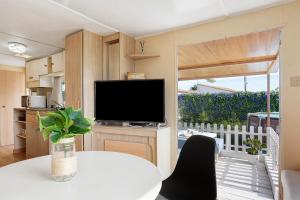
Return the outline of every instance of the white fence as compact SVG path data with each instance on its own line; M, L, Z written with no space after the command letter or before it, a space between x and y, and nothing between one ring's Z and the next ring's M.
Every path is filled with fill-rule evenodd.
M279 164L279 137L278 135L272 128L268 127L267 130L267 132L270 137L269 152L270 157L271 155L273 169L277 169L277 168Z
M229 125L225 128L223 124L219 125L215 124L211 125L212 124L203 124L205 123L200 124L196 123L195 125L184 123L183 125L179 122L179 130L184 130L191 129L196 130L202 132L208 132L217 133L217 137L224 139L224 151L229 152L241 152L246 153L247 146L243 142L248 138L256 138L262 143L267 144L267 149L263 150L263 152L259 152L259 154L271 154L274 159L274 164L278 165L278 158L279 138L276 132L272 128L268 127L266 133L262 132L262 127L258 127L257 132L254 131L254 127L251 125L248 132L245 125L240 128L238 125L233 126L233 127Z

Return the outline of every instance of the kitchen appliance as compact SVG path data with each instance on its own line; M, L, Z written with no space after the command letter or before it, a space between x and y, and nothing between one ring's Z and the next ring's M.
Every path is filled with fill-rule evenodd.
M29 105L30 108L46 108L46 96L30 96Z
M29 107L29 96L27 95L23 96L21 96L21 106L24 107Z

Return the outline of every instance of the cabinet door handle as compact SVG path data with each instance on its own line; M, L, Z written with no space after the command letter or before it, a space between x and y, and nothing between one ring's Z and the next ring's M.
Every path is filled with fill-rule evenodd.
M49 65L44 65L44 67L47 67Z
M33 79L33 76L30 76L29 79Z
M6 108L7 107L3 105L2 108Z

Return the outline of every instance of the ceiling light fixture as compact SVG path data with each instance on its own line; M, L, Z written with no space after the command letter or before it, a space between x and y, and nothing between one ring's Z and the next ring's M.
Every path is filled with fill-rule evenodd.
M26 45L22 44L23 43L13 42L8 42L8 49L12 52L16 53L21 54L25 53L27 48Z
M18 53L13 56L20 57L27 59L33 57L27 54L22 54Z

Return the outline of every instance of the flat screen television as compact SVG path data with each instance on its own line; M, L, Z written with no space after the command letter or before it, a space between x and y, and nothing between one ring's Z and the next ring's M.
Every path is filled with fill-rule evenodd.
M95 116L96 120L101 121L111 121L134 122L148 122L161 123L165 122L165 84L163 79L150 79L146 80L126 80L104 81L95 81Z

